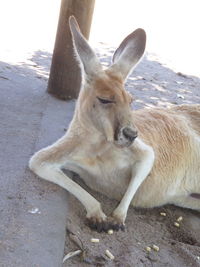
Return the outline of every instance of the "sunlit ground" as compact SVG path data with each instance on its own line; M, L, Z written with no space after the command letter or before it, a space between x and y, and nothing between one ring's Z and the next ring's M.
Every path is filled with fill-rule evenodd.
M111 0L96 0L96 7L93 22L91 39L94 43L96 40L111 43L113 43L116 47L122 39L129 33L140 26L145 29L147 33L147 50L157 54L166 61L168 61L173 68L186 73L196 75L200 75L200 27L199 4L199 0L170 0L166 1L156 0L125 0L121 1Z
M96 3L91 33L90 40L93 45L97 47L99 42L107 43L116 47L125 36L136 28L141 27L145 29L148 37L147 50L158 54L169 66L175 70L194 75L200 76L200 31L199 0L170 0L166 1L156 0L96 0ZM1 1L0 10L0 61L15 62L22 60L26 55L38 50L43 50L52 52L54 43L60 4L60 0L21 0L15 1L11 0Z
M0 41L0 60L11 62L22 60L27 57L27 54L32 54L33 52L38 50L51 51L53 50L54 42L56 31L60 5L60 0L20 0L16 1L10 0L0 1L0 32L1 36Z

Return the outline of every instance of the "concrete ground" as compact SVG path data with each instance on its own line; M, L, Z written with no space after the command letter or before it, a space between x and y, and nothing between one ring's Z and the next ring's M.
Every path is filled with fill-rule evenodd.
M31 266L50 267L61 266L62 262L65 239L65 226L67 214L67 193L57 186L41 180L34 175L28 168L28 160L33 153L46 145L51 143L64 134L64 126L68 124L71 118L74 105L73 101L68 103L57 100L46 93L47 82L46 73L50 63L50 55L40 51L28 60L17 65L13 65L2 62L0 64L0 145L0 214L0 267L10 267L14 266L19 267Z

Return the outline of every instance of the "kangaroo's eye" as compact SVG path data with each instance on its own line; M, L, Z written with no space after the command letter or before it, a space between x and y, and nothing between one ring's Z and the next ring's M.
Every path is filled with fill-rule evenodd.
M98 97L96 98L103 104L107 104L114 103L114 101L113 100L105 99Z

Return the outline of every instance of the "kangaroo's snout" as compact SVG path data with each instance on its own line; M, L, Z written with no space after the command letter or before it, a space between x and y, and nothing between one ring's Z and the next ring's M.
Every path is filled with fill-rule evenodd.
M136 138L138 134L136 130L133 130L133 129L129 127L126 127L122 129L122 133L126 139L127 139L131 142L133 142L135 138Z

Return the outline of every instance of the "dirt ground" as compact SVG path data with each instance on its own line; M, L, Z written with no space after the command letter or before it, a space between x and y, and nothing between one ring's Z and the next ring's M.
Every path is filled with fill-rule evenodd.
M63 266L71 267L72 266L80 267L89 266L118 266L122 267L135 266L152 266L157 267L168 266L179 267L200 266L200 213L194 211L173 206L167 206L151 209L135 209L130 207L127 218L125 231L114 232L112 235L105 233L98 233L91 230L85 225L85 211L82 206L71 194L68 199L70 209L67 221L65 255L71 251L82 250L81 254L67 260ZM147 54L126 83L127 89L134 95L135 99L133 105L133 109L153 107L155 106L164 107L186 103L200 103L200 78L187 75L173 70L157 56L152 54ZM101 203L106 214L110 214L118 203L114 200L108 198L110 197L89 190ZM107 65L114 50L102 43L98 51L103 65ZM104 253L107 249L115 256L114 260L109 259ZM159 252L153 249L149 252L145 251L147 246L152 248L153 244L159 247ZM178 228L174 224L181 215L183 219L180 223ZM90 238L98 238L100 243L92 243ZM159 213L166 213L165 217Z

